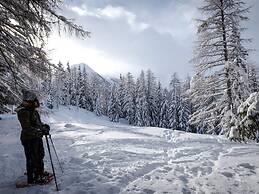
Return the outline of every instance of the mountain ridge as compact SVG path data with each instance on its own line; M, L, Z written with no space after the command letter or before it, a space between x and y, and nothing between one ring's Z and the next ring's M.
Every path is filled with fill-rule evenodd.
M86 73L93 78L97 78L99 82L104 82L106 84L111 85L115 83L117 84L119 82L115 81L119 79L115 77L105 76L104 76L100 74L89 66L88 64L82 62L82 63L73 64L71 67L72 68L76 68L78 70L79 66L82 72L83 72L85 68Z

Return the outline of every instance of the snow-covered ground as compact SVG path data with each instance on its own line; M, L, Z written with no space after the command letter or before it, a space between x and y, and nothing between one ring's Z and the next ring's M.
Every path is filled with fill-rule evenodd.
M148 194L159 193L163 194L170 193L174 194L183 193L217 193L221 194L228 193L238 194L259 193L259 145L252 143L243 144L230 142L224 137L219 137L207 135L198 135L158 128L133 127L122 123L112 123L105 117L97 117L92 113L83 110L62 108L62 109L44 116L44 121L50 123L52 129L51 133L62 164L65 172L62 174L54 157L57 174L58 182L61 189L60 194L114 194L119 193L126 194ZM20 189L16 189L14 185L15 180L25 172L25 160L22 147L19 140L20 126L15 115L1 115L0 126L0 194L6 194L15 193L19 194L32 193L47 194L56 192L54 184L46 186L38 186ZM48 155L46 151L45 163L47 169L51 169Z

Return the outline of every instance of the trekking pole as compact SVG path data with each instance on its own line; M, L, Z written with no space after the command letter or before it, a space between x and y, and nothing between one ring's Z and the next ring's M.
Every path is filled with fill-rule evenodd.
M45 135L46 139L46 142L49 154L52 168L54 178L56 187L56 190L59 191L56 178L55 171L52 159L50 149L49 143L47 135Z
M58 161L60 169L61 169L62 173L64 173L63 169L58 156L53 142L50 134L49 137L49 138L53 147L54 152Z

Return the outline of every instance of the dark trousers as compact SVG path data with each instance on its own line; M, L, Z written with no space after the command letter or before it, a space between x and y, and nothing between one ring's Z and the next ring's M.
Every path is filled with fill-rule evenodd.
M33 181L38 179L44 171L44 166L43 159L45 154L44 152L44 148L42 138L36 138L34 139L22 141L22 144L24 148L26 159L27 178L28 183L32 183Z

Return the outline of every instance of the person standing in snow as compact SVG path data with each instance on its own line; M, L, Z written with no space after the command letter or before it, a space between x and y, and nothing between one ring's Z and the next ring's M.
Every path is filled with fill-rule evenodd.
M23 96L23 101L21 105L17 109L17 115L21 125L22 129L20 139L24 149L26 159L27 181L28 184L44 184L44 177L47 177L49 173L44 172L44 164L43 159L45 154L44 151L43 143L42 139L43 135L49 135L49 131L50 129L49 125L42 123L38 112L36 109L40 106L39 102L35 93L27 90L22 90Z

